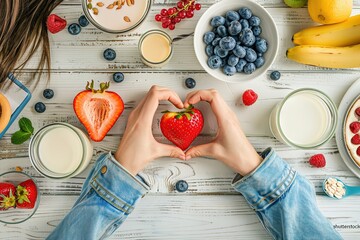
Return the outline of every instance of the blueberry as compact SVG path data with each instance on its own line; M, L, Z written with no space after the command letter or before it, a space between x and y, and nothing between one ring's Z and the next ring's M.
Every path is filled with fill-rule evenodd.
M111 61L115 59L116 57L116 52L112 49L109 48L105 50L103 54L103 55L106 60Z
M282 74L278 71L273 71L272 73L271 71L270 78L270 79L275 81L280 79L281 75Z
M222 38L218 37L214 39L212 43L213 46L215 46L219 45L219 43L221 39Z
M54 91L51 89L46 89L43 91L43 95L46 99L50 99L54 97Z
M195 87L196 85L196 81L192 78L188 78L185 80L185 84L187 88L191 89Z
M235 67L237 72L242 72L244 67L247 63L247 61L243 59L240 59L238 63Z
M253 45L254 45L255 41L255 37L251 29L247 28L242 30L239 36L240 40L243 44L244 45L249 47Z
M244 66L243 71L244 73L249 74L253 73L254 72L256 68L254 63L248 63Z
M235 67L239 61L239 58L238 57L234 55L230 55L227 62L228 64L229 65Z
M255 44L255 48L257 52L261 53L265 53L268 49L268 44L266 40L264 39L260 39L256 41Z
M229 27L231 23L231 21L230 21L227 19L226 18L224 25L225 27Z
M210 56L214 55L214 47L211 45L207 45L205 49L206 54L210 57Z
M220 57L216 55L212 55L214 56L209 57L208 62L208 66L212 69L216 69L220 67L222 63L222 61Z
M210 31L211 32L207 32L204 34L203 41L207 44L209 44L213 41L215 37L215 33Z
M259 26L261 22L260 18L256 16L252 16L248 21L249 21L249 25L252 26Z
M242 26L243 29L251 27L250 26L248 20L244 19L242 19L239 21Z
M225 18L221 16L216 16L214 17L213 17L210 23L211 26L214 27L218 27L225 24Z
M178 192L184 192L188 190L188 183L186 181L182 180L181 180L177 182L176 181L175 188Z
M236 56L240 58L244 58L246 54L246 52L245 48L240 45L236 45L236 46L233 51L233 52Z
M234 11L228 11L226 14L226 19L230 21L230 22L234 21L238 21L240 18L240 16L238 12Z
M81 27L85 27L88 26L89 22L85 16L83 14L78 20L79 24Z
M232 21L229 27L228 26L228 31L230 35L237 35L241 32L242 28L241 24L237 21Z
M260 57L264 56L263 55L263 53L259 52L257 52L257 56Z
M222 62L220 66L222 68L227 64L228 58L229 57L224 57L226 58L222 58Z
M257 69L258 68L259 68L263 66L265 62L265 59L262 57L258 57L255 61L254 63Z
M75 23L73 23L69 25L68 28L68 32L72 35L77 35L81 32L81 28L79 24Z
M255 61L257 58L257 53L252 48L248 48L247 50L246 48L246 54L245 59L247 62L251 62L251 63Z
M217 34L221 37L225 37L229 34L227 34L227 30L225 26L219 26L217 29Z
M225 65L223 69L223 71L227 76L231 76L235 74L236 72L236 68L232 66L226 65Z
M220 40L219 45L222 49L229 51L229 50L233 50L235 48L236 44L236 43L235 39L229 36L227 37L225 37Z
M238 10L238 11L241 17L245 19L247 19L251 18L252 14L252 11L248 8L244 7Z
M253 29L252 30L255 37L256 35L256 37L260 35L262 32L262 30L260 26L255 26L251 28Z
M119 83L123 81L124 79L124 74L120 72L117 72L113 74L113 80L117 83Z
M219 46L216 46L214 50L214 54L222 58L224 58L228 55L228 51L223 49Z
M46 108L45 104L41 102L37 102L35 105L35 107L34 107L36 112L41 113L45 112Z

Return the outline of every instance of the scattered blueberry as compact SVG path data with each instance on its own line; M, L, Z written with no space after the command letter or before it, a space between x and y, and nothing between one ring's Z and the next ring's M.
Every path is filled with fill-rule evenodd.
M258 57L255 61L254 63L257 69L258 68L259 68L263 66L265 62L265 59L262 57Z
M250 19L252 15L252 11L248 8L244 7L238 10L238 11L241 17L245 19Z
M272 73L271 71L270 78L270 79L275 81L280 79L281 75L282 74L278 71L273 71Z
M221 37L226 37L227 35L227 30L225 26L219 26L217 29L217 34Z
M248 63L244 66L243 71L245 74L250 74L254 72L256 68L254 63Z
M254 62L257 58L257 53L251 48L250 48L246 49L245 61L246 60L248 62Z
M226 14L226 19L231 22L234 21L238 21L240 18L240 16L238 12L234 11L228 11Z
M236 56L240 58L244 58L246 54L246 52L245 48L239 45L236 45L235 50L234 48L233 52Z
M251 28L253 29L252 30L255 37L256 35L256 37L260 35L262 32L262 30L260 26L255 26Z
M206 44L209 44L213 41L215 37L215 33L211 31L210 32L206 32L204 35L203 39Z
M244 45L249 47L253 45L254 45L255 41L256 40L254 35L251 29L249 28L245 28L247 29L243 29L240 34L240 40Z
M188 78L185 80L185 84L187 88L191 89L195 87L196 85L196 81L192 78Z
M213 18L212 19L210 23L212 27L218 27L225 24L225 18L221 16L216 16Z
M175 188L178 192L184 192L188 190L188 183L186 181L182 180L181 180L177 182L176 181Z
M208 66L213 69L216 69L220 67L222 63L222 61L220 57L216 55L212 55L214 56L209 57L208 62Z
M113 74L113 80L117 83L119 83L123 81L124 79L124 74L120 72L117 72Z
M248 21L250 26L259 26L261 22L260 18L256 16L252 16Z
M242 26L243 29L251 27L250 26L248 20L244 19L242 19L239 21Z
M68 28L68 32L72 35L77 35L81 32L81 28L79 24L75 23L73 23L69 25Z
M207 45L205 50L207 55L210 57L210 56L214 55L214 47L211 45Z
M81 27L85 27L88 26L89 22L87 18L83 15L78 19L79 24Z
M112 49L109 48L105 50L103 54L103 55L106 60L111 61L115 59L116 57L116 52Z
M235 67L237 72L242 72L244 67L247 63L248 62L243 59L240 59L238 63Z
M50 99L54 97L54 91L51 89L46 89L43 91L43 95L46 99Z
M224 58L228 55L228 51L223 49L219 46L216 46L214 50L214 54L220 57L220 58Z
M255 42L255 47L257 51L261 53L265 53L268 49L268 45L266 40L264 39L260 39Z
M233 35L237 35L241 32L242 28L241 24L237 21L232 21L229 27L228 26L228 30L229 34L235 36Z
M229 36L227 37L225 37L220 40L219 45L222 49L229 51L232 50L236 47L236 43L235 39Z
M221 39L222 38L218 37L214 39L212 43L213 46L215 46L219 45L219 43Z
M37 102L35 105L35 107L34 107L36 112L41 113L45 112L46 108L45 104L41 102Z
M232 66L226 65L225 65L223 69L223 71L227 76L231 76L235 74L236 72L236 68Z
M230 55L227 61L227 64L234 67L238 64L239 60L239 59L240 58L235 55Z

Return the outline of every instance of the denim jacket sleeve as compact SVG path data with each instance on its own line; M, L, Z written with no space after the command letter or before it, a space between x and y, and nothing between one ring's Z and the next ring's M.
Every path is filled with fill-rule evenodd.
M134 177L114 159L110 153L101 156L97 161L87 178L84 184L79 198L76 202L72 209L65 217L47 239L68 239L87 240L104 239L110 236L124 221L134 208L135 203L148 192L149 188L139 176Z
M338 232L334 230L333 226L320 211L317 205L315 192L314 188L310 182L300 175L274 152L270 147L261 154L264 160L253 172L248 175L243 177L238 174L235 177L232 184L235 189L243 195L251 207L256 213L262 224L274 239L342 239Z

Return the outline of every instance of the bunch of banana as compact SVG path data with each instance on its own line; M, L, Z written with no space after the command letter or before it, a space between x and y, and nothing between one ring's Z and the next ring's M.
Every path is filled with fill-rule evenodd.
M286 54L288 58L300 63L322 67L335 68L356 68L360 67L360 15L356 15L343 22L335 24L318 26L305 29L293 35L293 40L294 44L299 45L289 49Z

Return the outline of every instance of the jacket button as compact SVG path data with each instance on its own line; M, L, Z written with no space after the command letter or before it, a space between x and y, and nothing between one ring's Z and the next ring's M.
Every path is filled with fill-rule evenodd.
M105 166L104 165L101 169L101 173L104 174L107 172L107 167Z

